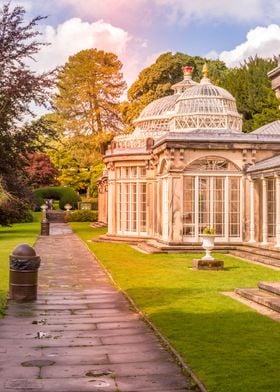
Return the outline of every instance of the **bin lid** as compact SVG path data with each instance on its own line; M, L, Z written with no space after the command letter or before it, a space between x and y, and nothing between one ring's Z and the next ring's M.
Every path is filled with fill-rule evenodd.
M15 248L12 253L13 256L27 256L31 257L36 256L36 252L35 251L32 247L25 243L22 243Z

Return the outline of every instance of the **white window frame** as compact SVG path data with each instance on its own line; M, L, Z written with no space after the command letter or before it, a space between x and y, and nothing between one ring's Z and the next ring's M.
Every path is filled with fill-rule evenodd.
M138 236L147 236L147 184L146 180L140 171L146 166L138 166L126 166L118 167L120 170L121 175L116 180L116 187L117 193L116 197L117 213L117 234L121 235ZM141 230L142 227L141 210L144 204L141 198L143 194L140 184L146 184L146 203L145 207L146 217L145 231ZM136 228L134 231L132 227L133 223L133 211L132 207L133 203L133 195L132 191L135 184L136 186L135 202L136 204ZM126 185L128 190L129 199L128 203L129 209L127 212L127 202L126 204L124 189ZM137 168L137 172L136 176L123 175L123 173L131 172ZM126 223L128 220L128 226Z
M194 236L183 236L183 241L188 243L193 242L200 242L199 231L199 178L203 178L208 177L212 178L215 177L220 177L224 178L224 237L217 237L216 241L221 243L226 242L234 243L242 241L243 223L242 219L243 203L243 186L242 175L237 172L230 172L225 170L221 173L212 171L209 173L200 171L198 172L185 172L184 177L195 177L194 185L195 183L194 198L195 196L194 204L195 208L194 215L194 224L195 232ZM230 231L229 224L230 220L229 213L230 215L229 206L229 179L234 177L239 179L239 187L240 191L239 198L239 218L239 236L237 237L230 236ZM213 225L213 197L211 197L210 204L210 225ZM213 189L210 193L210 195L214 193ZM213 183L213 180L209 180Z

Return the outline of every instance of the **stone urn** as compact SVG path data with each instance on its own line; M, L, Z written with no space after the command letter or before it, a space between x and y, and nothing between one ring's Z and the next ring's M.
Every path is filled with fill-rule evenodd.
M211 251L213 250L214 246L215 234L203 234L200 236L202 239L202 246L206 253L204 257L202 257L202 260L210 261L214 261L214 259L211 255Z

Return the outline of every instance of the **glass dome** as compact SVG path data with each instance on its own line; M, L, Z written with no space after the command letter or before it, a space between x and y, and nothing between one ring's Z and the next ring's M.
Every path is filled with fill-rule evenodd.
M174 109L177 98L175 95L169 95L171 96L166 96L153 101L145 107L143 111L140 114L138 118L135 122L136 124L139 120L143 119L152 118L156 117L163 116L168 112L173 111Z
M177 99L173 121L172 130L180 131L184 130L189 131L196 129L221 129L237 132L242 132L242 117L237 111L235 99L228 91L220 87L213 85L207 77L204 77L201 81L199 85L193 87L187 90L181 95Z
M132 123L137 127L143 130L157 130L168 131L169 127L170 115L174 109L177 97L174 95L170 95L172 96L167 96L156 100L147 105L136 120Z
M179 96L189 89L198 84L197 82L193 81L191 76L193 71L193 67L187 66L188 67L183 67L184 79L171 87L174 91L174 95L165 96L165 97L157 99L146 106L140 114L138 118L134 121L134 125L144 130L148 129L155 130L162 130L169 131L169 125L172 114L174 111L176 102Z
M272 122L261 127L252 132L251 133L251 134L255 134L272 135L280 135L280 120L275 120L277 121Z
M144 151L147 147L147 142L151 139L155 141L169 132L180 132L189 133L193 132L197 135L209 138L214 135L220 137L225 137L229 134L242 132L242 118L237 111L235 100L233 96L223 88L213 85L207 77L207 68L204 67L204 76L200 83L196 83L191 79L192 67L184 67L184 80L172 86L174 94L157 99L149 104L143 109L138 118L134 121L135 129L132 134L115 136L113 143L115 152L130 151Z

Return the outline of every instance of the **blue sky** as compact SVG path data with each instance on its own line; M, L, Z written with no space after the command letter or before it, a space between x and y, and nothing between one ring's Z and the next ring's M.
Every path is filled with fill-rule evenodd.
M42 27L43 39L51 44L40 53L35 69L45 70L65 63L69 56L83 49L92 47L115 52L120 58L124 64L123 73L129 85L134 81L141 70L152 63L160 53L167 51L180 51L184 53L221 59L229 66L237 66L249 56L257 54L263 57L269 57L280 54L280 0L209 0L43 0L11 0L12 5L21 4L27 11L27 16L44 15L50 16L43 23ZM6 2L0 0L0 5Z

